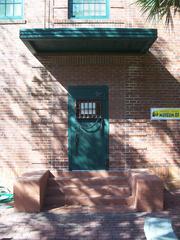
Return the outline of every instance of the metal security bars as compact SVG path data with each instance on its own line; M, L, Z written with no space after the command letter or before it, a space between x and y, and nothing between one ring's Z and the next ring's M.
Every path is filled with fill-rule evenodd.
M76 115L77 119L87 119L91 118L92 119L96 118L100 118L102 113L101 112L101 103L100 101L92 100L77 100L76 103Z

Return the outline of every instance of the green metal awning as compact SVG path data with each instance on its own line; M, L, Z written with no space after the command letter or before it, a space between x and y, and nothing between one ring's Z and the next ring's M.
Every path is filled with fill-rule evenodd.
M73 52L111 52L134 53L146 53L152 45L157 38L157 29L150 29L128 28L50 28L44 29L41 28L37 29L20 29L20 38L25 44L33 54L40 53L50 53Z

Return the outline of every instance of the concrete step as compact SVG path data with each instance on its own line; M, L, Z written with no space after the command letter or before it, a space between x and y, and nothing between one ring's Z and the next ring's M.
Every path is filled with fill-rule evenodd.
M94 206L89 207L85 206L78 206L75 205L71 206L65 206L59 207L53 206L55 207L50 206L50 207L48 206L43 209L45 211L47 211L51 213L60 214L64 214L71 213L69 214L76 213L112 213L135 213L136 211L136 209L134 207L130 206L112 206L114 207L106 206L98 206L92 207Z
M64 177L75 178L83 178L98 177L102 177L100 178L107 177L115 176L122 177L129 177L130 175L130 171L128 170L119 170L109 171L103 170L99 170L97 171L71 171L59 172L51 171L51 176L57 178L55 177L60 177L60 178Z
M44 207L45 209L49 209L59 207L64 207L66 205L65 200L65 195L61 195L59 196L49 196L47 197L46 195L44 202Z
M108 207L115 206L129 206L130 204L130 197L117 197L109 195L100 196L95 195L87 196L79 196L73 197L62 195L60 196L52 196L46 197L45 202L45 206L54 206L52 207L65 206L77 205L84 206L110 206Z
M58 185L62 188L63 186L76 187L81 188L79 187L86 186L93 186L102 185L100 186L109 185L127 185L128 183L128 178L126 177L111 176L109 177L102 177L80 178L61 177L53 178L49 178L48 180L47 187L55 186L59 186Z
M131 191L129 185L129 171L90 171L92 172L84 171L75 171L71 172L62 172L55 175L54 173L48 180L47 189L45 199L45 208L52 208L66 206L80 206L93 207L106 206L110 207L117 206L121 206L128 207L131 202Z
M46 196L58 196L62 195L71 196L89 196L93 195L100 196L104 195L119 196L123 197L122 196L126 197L126 196L130 195L130 189L127 185L122 186L112 185L107 185L102 186L97 186L93 187L85 186L81 186L79 189L77 186L73 187L69 186L62 186L61 188L58 186L53 186L48 188L47 191Z

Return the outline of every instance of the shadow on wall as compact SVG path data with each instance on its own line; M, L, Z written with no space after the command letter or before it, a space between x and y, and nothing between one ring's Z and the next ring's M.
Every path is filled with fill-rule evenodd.
M39 56L40 61L42 62L48 74L50 73L53 103L52 107L54 112L51 116L52 118L51 129L53 138L51 144L56 141L56 147L52 146L52 160L50 164L56 169L66 167L67 161L67 101L68 95L67 90L69 85L109 85L110 96L109 102L112 98L111 95L118 84L124 86L121 92L124 97L123 101L119 96L113 96L116 101L116 105L122 106L122 100L125 107L121 113L110 109L110 120L112 128L110 130L110 168L115 168L127 166L134 168L150 167L179 166L180 153L179 149L180 141L180 129L178 121L150 121L150 108L155 107L179 107L180 97L180 84L157 59L150 53L145 55L119 55L119 58L124 61L120 67L112 63L116 62L115 56L110 56L111 60L107 63L96 65L91 62L86 65L81 61L78 63L78 57L85 60L87 56L74 55L73 57L67 56ZM66 152L63 156L61 149ZM108 55L105 55L105 59L108 59ZM89 54L87 59L92 58ZM110 108L112 107L110 101Z
M4 56L5 66L8 66L9 71L2 71L1 77L3 78L1 100L1 152L0 154L2 167L6 166L13 171L15 176L19 174L18 168L25 170L31 168L40 168L47 167L55 170L68 168L68 160L67 125L68 119L67 104L68 94L67 90L69 85L109 85L110 119L110 168L123 168L126 166L135 168L149 166L166 166L170 163L174 166L179 166L180 152L179 148L180 142L180 128L177 121L169 121L153 122L149 120L150 107L179 107L180 97L180 87L179 79L174 78L167 70L165 66L169 64L168 59L158 47L155 53L165 60L161 63L151 53L144 55L114 55L109 56L105 54L98 57L99 66L95 61L97 55L75 55L71 56L43 55L36 57L42 63L38 65L31 62L31 57L21 54L20 57L23 68L19 63L15 64L10 59L6 62L6 52L1 52ZM7 79L13 79L11 83L4 81ZM160 44L164 39L159 39ZM7 30L5 35L10 34ZM22 46L17 44L17 48ZM27 75L31 73L31 78ZM7 47L10 43L6 42Z
M134 75L129 78L126 90L126 94L128 97L126 104L127 113L126 116L128 124L128 130L126 131L126 135L130 144L133 149L138 149L138 141L142 148L144 146L144 152L143 157L149 164L149 166L166 166L169 164L173 165L174 164L179 166L180 162L180 153L179 149L180 139L180 127L178 121L150 121L150 109L154 107L179 107L180 99L180 83L167 70L151 53L143 56L143 61L138 65L133 73ZM134 155L129 153L131 165L134 161ZM137 135L141 131L142 137ZM139 166L144 163L141 162Z
M14 177L19 175L22 169L24 170L28 168L29 164L29 159L31 159L31 142L30 125L31 95L29 79L29 75L31 63L29 56L26 56L20 52L23 45L20 41L13 45L13 43L17 33L16 25L7 25L6 26L0 25L1 32L0 41L2 46L0 54L1 63L0 66L0 100L1 98L0 115L0 162L1 170L0 181L2 185L7 186L11 188Z
M123 64L117 65L112 63L117 60L111 60L109 64L103 64L100 66L90 63L87 66L78 64L73 64L68 56L61 57L55 56L41 56L40 61L44 66L34 70L31 65L26 56L21 56L26 65L38 73L33 75L33 81L31 85L23 80L22 72L18 72L14 63L11 67L19 79L23 81L23 87L19 88L13 83L10 87L7 85L3 87L3 91L1 106L3 109L3 114L1 114L1 151L0 155L1 159L1 164L11 169L15 175L19 174L17 167L27 170L34 168L40 168L45 167L56 170L60 169L64 169L68 167L67 151L68 151L67 140L67 99L68 97L67 86L79 84L84 85L98 84L99 85L107 85L111 82L110 92L119 85L122 86L122 90L118 89L124 98L116 97L115 104L122 106L122 100L125 107L120 114L112 109L110 109L110 120L112 127L110 134L110 159L111 163L110 167L125 166L125 162L130 167L155 166L166 166L169 160L175 166L179 166L180 162L180 129L178 121L151 122L149 119L149 109L152 107L178 107L180 100L180 84L152 54L138 56L124 55L119 56ZM53 230L52 236L57 236L61 230L62 225L55 226L53 221L60 220L63 225L63 232L64 236L85 237L89 230L89 221L85 220L87 216L79 220L79 225L83 225L83 229L77 230L76 226L71 224L72 213L65 216L50 213L45 219ZM128 234L129 238L133 238L134 234L133 229L135 229L137 235L141 230L135 219L131 220L123 218L122 229L128 227ZM39 230L38 224L33 218L29 221L28 219L28 226L34 230ZM97 226L94 230L95 234L101 229L101 219L91 223ZM107 228L103 228L105 239L111 238L112 234ZM67 62L61 65L57 62L59 58L64 58ZM120 231L122 240L124 231ZM66 223L70 224L66 228L64 229ZM122 223L118 219L118 226ZM6 79L6 74L1 75ZM110 218L108 215L107 226ZM43 223L42 227L44 231Z

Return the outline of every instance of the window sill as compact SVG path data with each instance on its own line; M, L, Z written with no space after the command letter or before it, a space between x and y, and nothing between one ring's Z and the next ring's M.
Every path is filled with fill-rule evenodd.
M68 19L64 20L60 19L55 19L54 22L54 24L107 24L105 23L110 24L123 24L125 23L120 20L114 19L115 20L111 19L91 19L93 20L87 19Z
M26 24L27 22L27 20L23 20L19 19L20 20L16 19L18 20L14 19L11 19L13 20L7 19L8 20L4 19L0 19L0 25L13 24Z

